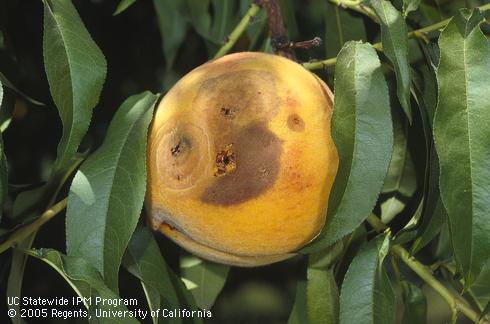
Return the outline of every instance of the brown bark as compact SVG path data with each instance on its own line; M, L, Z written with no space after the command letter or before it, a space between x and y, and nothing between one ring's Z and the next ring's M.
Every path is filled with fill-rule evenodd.
M268 18L268 23L270 34L271 39L271 43L274 53L281 56L286 57L292 60L296 60L294 53L292 49L289 45L291 43L287 35L286 29L284 25L280 6L278 0L255 0L256 4L262 7L266 10Z
M255 0L256 4L262 7L266 10L268 18L268 24L271 41L271 45L275 54L288 58L296 62L296 58L293 49L297 48L308 49L312 47L318 46L323 42L319 37L309 40L297 42L293 42L289 40L282 16L280 5L278 0Z

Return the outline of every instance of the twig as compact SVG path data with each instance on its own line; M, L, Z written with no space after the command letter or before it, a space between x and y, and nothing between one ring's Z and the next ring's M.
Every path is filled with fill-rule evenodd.
M377 232L384 232L387 228L388 230L388 226L386 226L376 215L372 214L370 214L366 220Z
M483 319L480 319L480 315L464 302L462 298L454 294L438 281L432 274L430 268L419 262L413 257L400 245L393 245L391 248L392 253L397 256L422 279L440 295L448 304L453 312L453 316L455 317L458 310L476 323L483 323L488 324L489 322ZM371 213L366 220L377 232L383 232L390 229L375 215Z
M455 279L453 286L456 289L460 289L461 293L461 294L466 293L471 299L473 304L477 306L478 309L482 309L482 305L480 305L480 303L472 290L470 289L465 290L465 283L463 278L458 279L460 280ZM451 276L456 277L457 275L456 270L454 266L452 266L446 262L441 262L440 260L440 268L445 271L449 273ZM458 285L459 283L459 287L455 287L456 282ZM430 266L431 270L433 270L433 265Z
M250 23L260 10L260 8L256 3L252 3L247 12L227 38L226 42L222 46L217 52L213 58L218 58L224 55L231 49Z
M445 20L441 21L432 25L409 32L407 36L410 38L416 37L420 37L420 35L441 29L445 27L449 23L450 19ZM314 61L306 62L302 64L305 68L309 70L322 69L336 64L337 58L333 57L328 59L318 61ZM490 3L485 5L478 7L481 12L485 11L490 10ZM382 43L376 43L372 45L376 49L382 51Z
M297 48L308 49L314 47L316 47L322 44L322 42L321 38L317 37L314 38L310 40L309 40L297 42L290 42L286 44L281 45L281 49L292 48Z
M396 255L411 269L441 296L448 304L451 308L459 311L476 323L488 324L490 322L483 318L467 304L462 299L462 298L454 294L438 281L432 274L429 268L419 262L414 258L400 245L395 245L391 247L391 251Z
M214 57L216 59L228 53L243 33L249 24L254 18L260 10L260 7L264 7L267 11L269 26L269 30L271 34L271 44L275 53L279 55L294 59L294 54L291 50L297 48L308 49L312 47L319 46L322 42L321 38L316 37L311 40L296 42L289 41L286 30L284 26L280 8L277 0L256 0L251 5L247 12L234 29L227 37L225 42L217 52Z
M27 225L22 227L14 232L7 240L0 245L0 253L5 251L26 239L29 235L33 233L41 227L45 223L59 213L66 207L68 198L63 199L44 212L41 216L31 223Z
M271 45L273 50L275 54L295 60L295 56L293 52L291 47L289 47L290 41L287 35L287 32L283 22L282 16L278 0L255 0L256 4L260 5L266 10L268 18L268 22L269 30L271 38Z

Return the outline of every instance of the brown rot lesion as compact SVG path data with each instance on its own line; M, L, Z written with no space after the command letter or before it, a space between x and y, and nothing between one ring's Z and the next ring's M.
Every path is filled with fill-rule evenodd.
M294 113L294 114L289 115L287 122L289 129L291 129L293 131L300 132L304 130L305 128L305 124L303 120L298 114Z
M259 196L274 184L278 176L280 167L280 157L282 153L282 142L267 126L266 122L254 122L245 127L239 128L229 134L224 143L233 143L232 145L218 146L215 163L215 180L202 192L201 201L208 204L228 206L242 203Z
M214 177L221 177L233 172L234 172L237 166L235 154L233 150L233 143L226 145L224 149L218 152L216 155L214 171Z

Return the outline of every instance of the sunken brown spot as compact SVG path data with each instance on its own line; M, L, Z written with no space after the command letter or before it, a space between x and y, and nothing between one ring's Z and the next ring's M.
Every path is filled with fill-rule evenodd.
M172 137L169 144L170 148L170 155L168 159L170 162L171 167L167 171L169 176L178 182L179 182L183 179L185 170L181 166L188 162L187 161L191 152L191 146L189 141L183 134L177 134Z
M288 127L293 131L300 132L304 131L305 125L304 121L303 120L298 114L294 113L294 114L289 115L287 123L288 123Z
M234 109L230 107L222 107L220 111L221 115L228 119L232 119L234 118L236 114L235 109Z
M218 205L230 205L242 203L259 196L274 184L278 176L280 164L280 158L282 151L282 141L273 133L268 129L265 123L255 122L230 135L230 139L233 144L233 150L236 161L236 168L233 172L225 174L224 176L216 178L215 182L205 190L200 199L206 203Z

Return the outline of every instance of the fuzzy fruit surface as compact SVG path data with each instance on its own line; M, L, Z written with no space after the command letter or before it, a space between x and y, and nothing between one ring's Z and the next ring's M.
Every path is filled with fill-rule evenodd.
M151 225L191 252L212 261L241 266L263 265L285 259L314 238L324 225L328 199L338 165L338 155L331 136L330 125L333 101L333 95L325 83L297 63L282 57L261 53L244 52L225 56L202 65L187 74L167 93L158 106L149 131L147 157L148 185L145 206Z

